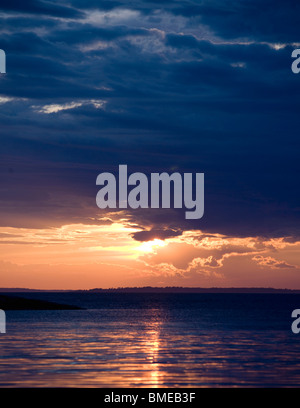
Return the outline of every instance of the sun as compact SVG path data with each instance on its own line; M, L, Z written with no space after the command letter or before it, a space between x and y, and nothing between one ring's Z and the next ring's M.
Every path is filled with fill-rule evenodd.
M150 241L144 242L138 247L137 248L138 251L145 253L149 253L154 252L154 250L160 247L163 247L167 245L167 243L162 240L158 239L155 239Z

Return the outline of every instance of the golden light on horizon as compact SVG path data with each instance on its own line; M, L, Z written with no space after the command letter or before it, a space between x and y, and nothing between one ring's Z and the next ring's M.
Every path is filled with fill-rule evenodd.
M186 286L245 286L249 285L264 286L269 282L271 272L274 286L299 288L299 255L300 241L291 242L283 237L279 238L264 239L257 237L228 237L217 233L208 235L198 230L184 232L180 235L163 240L158 238L142 242L135 239L135 234L144 230L124 219L114 220L104 219L98 224L69 224L58 227L44 228L22 228L0 227L0 262L2 282L3 287L26 287L35 289L74 289L100 287L181 285ZM242 268L250 273L242 275L237 273Z

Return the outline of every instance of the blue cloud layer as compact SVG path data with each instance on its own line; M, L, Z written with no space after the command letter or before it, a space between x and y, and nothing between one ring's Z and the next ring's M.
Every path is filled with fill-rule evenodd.
M95 204L95 180L98 173L117 169L118 164L125 163L134 171L184 171L204 172L206 176L205 217L198 221L185 221L183 215L177 212L136 211L129 214L133 221L154 231L170 231L197 228L234 235L297 235L299 230L298 153L298 124L300 77L291 72L291 52L297 42L298 3L293 1L212 1L192 2L181 1L149 2L97 1L45 2L33 0L25 3L20 1L1 2L1 28L0 45L7 53L7 75L0 77L1 168L1 225L50 225L88 220L101 215Z

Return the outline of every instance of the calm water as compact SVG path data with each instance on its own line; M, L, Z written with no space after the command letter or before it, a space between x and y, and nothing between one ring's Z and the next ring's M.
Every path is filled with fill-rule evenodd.
M0 386L5 387L172 387L178 386L187 387L258 387L300 386L300 336L291 332L291 311L300 307L300 295L188 294L58 294L45 293L41 294L26 294L27 297L56 301L83 306L88 310L70 311L7 311L7 334L0 334Z

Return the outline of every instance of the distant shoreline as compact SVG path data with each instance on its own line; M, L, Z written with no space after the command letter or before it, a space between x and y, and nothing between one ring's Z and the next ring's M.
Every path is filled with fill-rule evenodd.
M106 289L98 288L83 290L67 290L36 289L22 288L0 288L0 293L46 293L44 292L58 293L121 293L194 293L199 294L204 293L230 293L228 294L236 293L247 294L245 293L254 294L300 294L300 289L291 289L259 288L220 288L216 287L208 288L186 287L125 287L123 288L112 288Z

